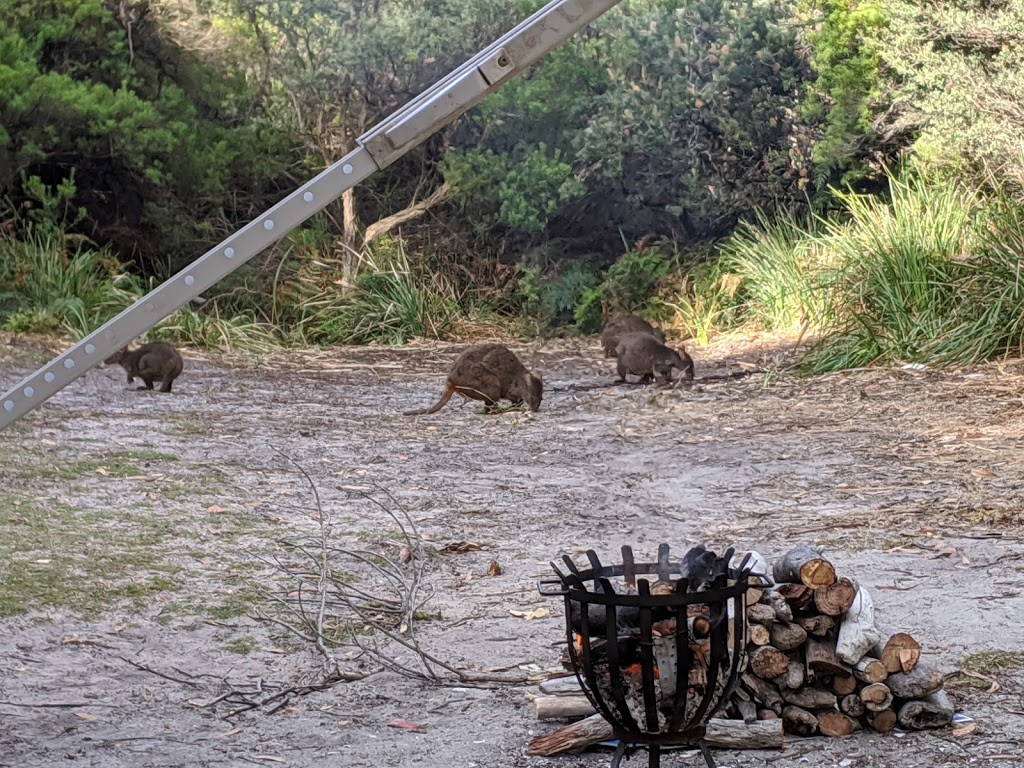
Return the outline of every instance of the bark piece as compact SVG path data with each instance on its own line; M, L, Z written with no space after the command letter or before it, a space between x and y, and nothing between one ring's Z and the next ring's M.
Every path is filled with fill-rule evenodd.
M795 690L785 690L780 693L785 703L797 706L806 709L831 709L837 706L837 699L834 694L821 688L810 686L806 686Z

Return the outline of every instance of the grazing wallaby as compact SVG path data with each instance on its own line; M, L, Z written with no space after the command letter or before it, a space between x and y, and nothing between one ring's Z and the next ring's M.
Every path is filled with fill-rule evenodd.
M615 357L617 348L623 337L631 333L646 333L652 336L661 343L665 343L665 337L663 332L638 316L632 315L620 315L609 321L602 330L601 341L605 357Z
M429 408L406 411L403 415L417 415L435 413L445 406L453 394L457 393L469 399L480 400L485 403L485 413L495 413L498 399L506 399L515 404L527 403L530 411L537 411L541 405L543 384L541 376L528 371L512 351L500 344L483 344L471 347L460 354L454 362L448 374L444 391L440 399Z
M649 383L655 376L667 383L672 383L672 369L678 369L681 380L692 381L694 374L694 362L682 347L678 351L671 349L648 333L633 333L623 337L617 348L617 372L624 383L628 374L640 376L642 383Z
M183 359L179 352L171 345L164 342L145 343L133 351L125 347L119 350L103 361L108 365L118 364L127 372L127 383L132 384L135 378L140 378L145 384L137 389L154 390L153 382L162 382L160 392L171 392L173 382L183 370Z

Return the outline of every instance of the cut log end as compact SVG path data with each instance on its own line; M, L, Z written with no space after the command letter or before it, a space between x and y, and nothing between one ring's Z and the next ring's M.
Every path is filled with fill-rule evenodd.
M801 545L791 550L775 563L773 569L773 575L776 583L801 583L813 589L829 586L836 582L836 574L834 566L815 549L805 545Z

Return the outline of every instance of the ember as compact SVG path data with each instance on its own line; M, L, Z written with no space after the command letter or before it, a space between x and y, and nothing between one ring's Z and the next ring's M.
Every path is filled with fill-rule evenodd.
M569 654L580 684L595 709L607 720L620 744L612 763L614 768L621 762L627 745L647 744L651 768L660 765L660 745L699 745L709 767L715 766L704 742L707 720L729 698L740 672L746 633L744 599L748 586L748 560L731 569L732 549L720 556L702 546L694 547L677 563L670 562L668 544L662 544L655 563L635 563L631 547L623 546L621 566L603 566L593 550L586 552L592 568L580 571L569 557L562 558L568 573L551 564L559 579L541 582L541 594L564 596ZM557 592L545 589L557 584Z

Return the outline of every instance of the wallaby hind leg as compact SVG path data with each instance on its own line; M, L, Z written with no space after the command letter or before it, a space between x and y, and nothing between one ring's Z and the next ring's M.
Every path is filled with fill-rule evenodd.
M623 383L627 383L627 367L621 359L617 359L617 372L620 379Z
M144 381L144 385L136 388L137 391L144 391L142 390L152 391L154 388L153 379L146 377L139 376Z

